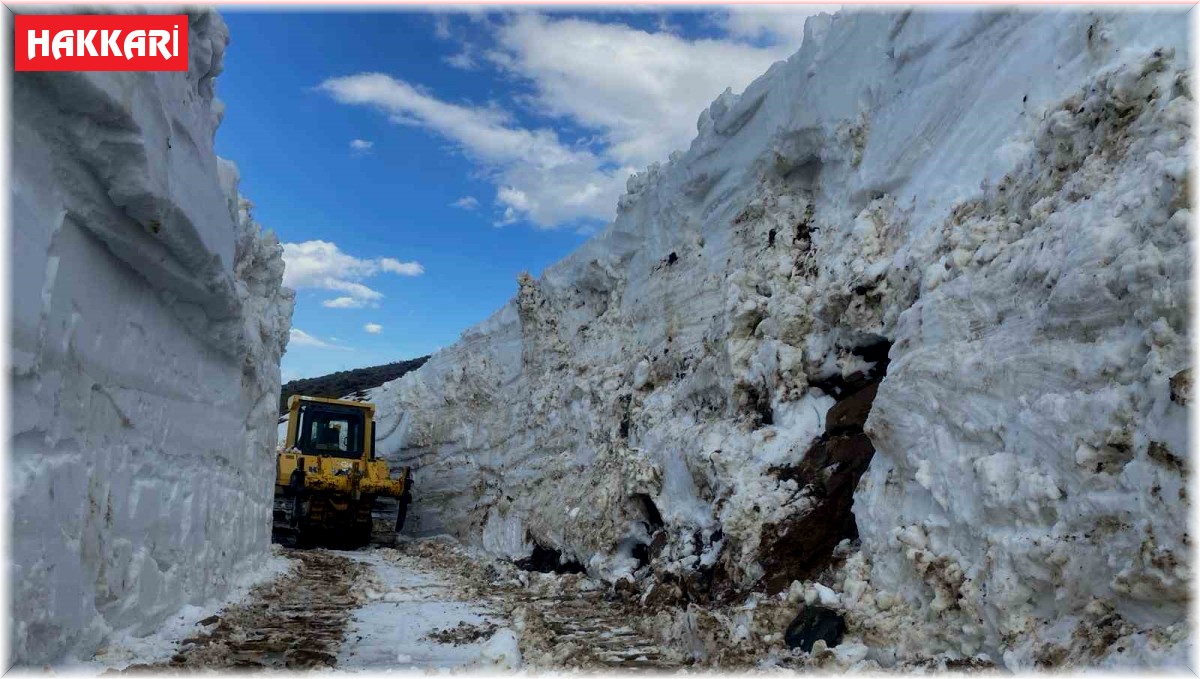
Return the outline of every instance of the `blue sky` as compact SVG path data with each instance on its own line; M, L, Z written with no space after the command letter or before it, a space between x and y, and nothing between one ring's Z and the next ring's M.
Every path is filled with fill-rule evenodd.
M217 136L217 152L240 166L243 194L255 203L255 218L285 243L286 283L297 290L293 335L282 364L285 380L416 357L454 342L463 330L483 320L516 293L516 274L526 270L537 276L610 220L627 176L689 144L699 113L727 86L738 92L771 64L799 48L804 18L830 6L759 8L741 6L724 12L509 12L269 13L223 10L232 37L216 89L227 110Z

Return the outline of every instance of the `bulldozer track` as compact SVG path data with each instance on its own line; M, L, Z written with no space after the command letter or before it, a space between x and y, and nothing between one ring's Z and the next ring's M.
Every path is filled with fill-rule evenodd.
M332 668L365 669L466 666L478 659L484 645L502 628L519 630L516 640L527 669L636 672L686 669L693 665L689 655L664 644L639 607L614 595L607 587L584 589L585 576L521 572L513 565L478 558L449 541L423 540L389 548L369 548L342 553L320 549L282 551L293 563L287 573L251 590L245 599L198 623L200 632L178 642L174 654L155 663L128 666L122 671L180 673L202 670L298 670ZM417 616L418 620L401 623L395 616Z
M528 597L515 593L516 602L527 607L541 618L539 626L542 630L537 643L549 649L554 649L553 654L568 667L576 669L609 669L623 671L658 671L685 666L679 659L670 657L657 642L629 625L630 613L623 606L607 600L599 592L570 596Z
M309 669L334 666L351 614L361 603L356 595L357 585L366 568L352 559L322 550L289 552L296 565L287 575L254 589L246 601L228 608L210 619L207 632L183 640L177 653L166 662L128 667L125 671L194 671L198 669Z
M550 583L563 576L535 573L527 573L527 586L511 578L513 570L502 576L496 572L496 566L473 558L449 542L425 541L400 547L401 558L408 568L425 572L465 593L472 593L496 611L511 619L523 618L521 648L530 669L634 672L678 670L692 665L678 649L664 648L648 629L636 622L643 617L634 605L609 596L605 590L582 591L571 585L565 590L542 590L535 582ZM582 576L564 576L572 583Z
M581 652L571 664L583 668L608 668L632 671L639 669L665 669L679 666L679 662L669 659L655 642L625 624L627 616L609 606L598 596L586 596L566 602L555 600L536 600L529 603L539 607L548 632L546 643L552 647L561 647L565 644L576 645Z

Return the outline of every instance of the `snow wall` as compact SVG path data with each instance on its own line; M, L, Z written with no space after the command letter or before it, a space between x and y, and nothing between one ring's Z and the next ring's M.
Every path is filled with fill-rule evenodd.
M12 384L13 410L9 490L13 661L25 665L86 656L114 630L148 633L182 606L220 596L235 576L257 566L268 553L280 357L286 345L294 294L282 287L283 253L274 235L261 233L237 191L237 171L212 151L222 107L213 92L229 33L216 13L190 14L190 70L185 73L17 73L12 78Z
M633 578L643 590L671 580L682 592L778 590L819 572L837 540L853 552L832 576L839 607L882 664L927 653L978 654L1015 669L1108 662L1160 663L1184 653L1189 570L1187 472L1190 93L1187 17L1181 12L941 11L826 15L809 19L802 48L737 95L726 91L700 117L692 147L631 178L614 222L539 279L522 276L517 297L417 371L378 389L381 449L416 468L413 533L450 532L493 552L519 560L539 544L607 579ZM854 505L851 524L831 526L849 515L829 504L839 491Z

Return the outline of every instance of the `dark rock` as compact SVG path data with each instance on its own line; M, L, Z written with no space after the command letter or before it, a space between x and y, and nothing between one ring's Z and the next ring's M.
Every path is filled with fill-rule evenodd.
M683 597L683 593L676 583L668 581L664 581L651 584L650 588L642 597L641 604L644 608L653 610L657 609L678 607Z
M844 539L855 539L858 535L856 523L852 512L853 491L857 484L857 477L836 482L837 493L819 501L808 511L791 516L781 522L763 526L760 562L764 570L763 586L768 594L775 594L788 588L792 581L813 578L828 566L836 546Z
M810 386L821 389L838 401L826 414L826 430L794 464L772 468L770 472L782 481L794 481L800 494L815 502L799 504L805 508L780 521L763 526L759 552L764 573L762 584L768 594L775 594L789 587L792 581L814 578L831 565L835 548L841 541L858 539L858 532L853 510L853 493L874 456L874 446L864 430L880 382L885 378L891 345L885 338L878 338L853 350L854 354L873 364L866 372L858 371L845 378L836 374L822 381L809 379Z
M650 558L653 559L659 556L667 545L667 535L665 531L659 530L652 535L648 548Z
M805 652L811 652L816 641L824 640L828 648L835 647L841 643L846 630L845 621L840 614L826 607L809 605L804 607L800 614L791 622L785 633L785 642L789 648L798 648Z
M780 522L764 526L760 550L760 562L765 570L764 583L767 592L772 594L786 589L793 580L814 577L827 566L837 544L843 540L857 538L858 532L852 510L854 490L869 465L874 453L873 444L861 428L847 425L837 434L828 431L808 449L798 464L773 468L772 473L781 480L791 480L817 502L803 512L795 514ZM873 397L878 384L872 384L834 407L853 403L853 410L848 408L839 415L843 423L860 418L864 421L871 404L865 397ZM835 419L832 408L827 423Z
M201 620L197 623L202 626L207 626L215 624L221 619L218 615L213 615Z
M810 496L820 498L827 498L836 495L848 482L851 493L873 457L874 449L869 437L865 433L859 432L828 437L824 436L814 442L798 464L772 468L772 473L781 480L794 480L800 488L808 487ZM825 470L831 467L832 471L827 474Z
M879 383L875 382L861 389L836 403L826 414L826 433L831 435L836 434L862 431L877 393Z
M839 471L855 468L865 471L874 453L873 445L870 439L866 434L860 432L851 434L831 437L825 443L825 451L827 464L836 463L842 465Z
M834 437L827 441L824 447L828 464L838 466L826 479L821 479L823 494L828 498L844 497L849 498L853 493L861 477L866 470L873 456L874 449L869 437L861 432L851 435ZM847 503L846 510L850 509Z

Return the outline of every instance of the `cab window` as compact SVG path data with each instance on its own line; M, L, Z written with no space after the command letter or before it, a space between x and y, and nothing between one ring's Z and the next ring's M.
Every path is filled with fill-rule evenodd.
M328 405L320 406L306 404L301 406L297 447L302 451L310 454L350 458L358 458L362 456L364 449L363 441L365 432L363 413L352 408L340 408Z

